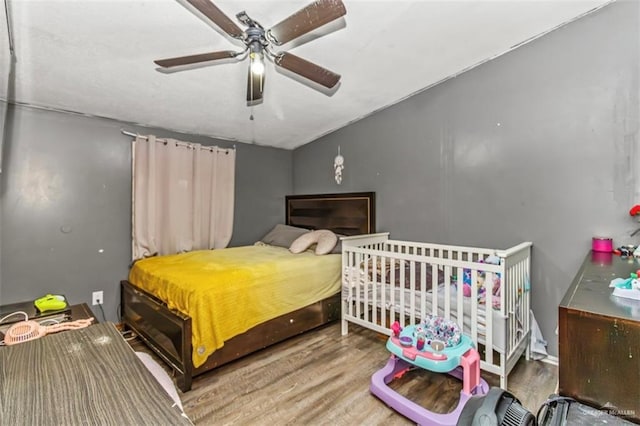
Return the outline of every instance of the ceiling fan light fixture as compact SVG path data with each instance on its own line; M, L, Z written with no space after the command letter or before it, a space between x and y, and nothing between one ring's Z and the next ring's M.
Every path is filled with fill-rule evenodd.
M255 75L259 76L263 75L265 70L264 59L264 55L260 52L250 52L250 65L251 73Z

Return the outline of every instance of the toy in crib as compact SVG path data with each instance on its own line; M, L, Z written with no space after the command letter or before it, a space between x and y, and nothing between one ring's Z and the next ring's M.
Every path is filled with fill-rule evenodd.
M492 299L492 304L494 308L500 308L500 298L501 278L499 273L494 273L492 276L492 285L491 289ZM484 303L486 300L486 293L487 287L485 284L486 272L478 270L476 282L478 300ZM464 297L471 297L472 293L472 269L464 269L463 272L462 287ZM479 263L495 264L496 265L500 263L500 258L496 256L489 256L484 259L479 259Z
M397 322L392 325L392 336L388 339L386 347L392 354L386 365L372 376L370 390L373 394L399 413L421 425L445 426L456 425L466 403L472 396L485 395L489 390L489 386L480 376L480 358L470 338L461 333L456 323L437 316L428 316L420 324L407 326L403 330ZM449 414L440 414L429 411L391 389L388 385L394 378L399 378L412 367L419 367L430 371L449 374L463 381L463 387L457 407Z

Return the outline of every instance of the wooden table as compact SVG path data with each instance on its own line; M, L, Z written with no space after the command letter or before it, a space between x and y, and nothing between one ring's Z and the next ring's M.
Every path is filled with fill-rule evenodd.
M26 313L31 319L46 325L51 325L58 321L73 321L81 319L94 318L93 325L99 322L98 318L86 303L77 304L68 306L63 310L51 312L39 313L35 307L32 301L23 302L0 306L1 318L8 313L20 311ZM7 330L14 322L23 321L24 317L21 315L16 315L0 325L0 333L6 333ZM0 341L3 336L3 334L0 334Z
M74 321L80 319L94 318L93 324L97 324L99 322L97 317L86 303L72 305L70 306L71 312L71 321Z
M100 323L83 329L67 331L49 335L36 340L0 348L0 401L10 402L1 405L0 419L2 424L21 425L77 424L90 425L127 425L192 424L187 418L183 417L173 401L142 363L121 336L112 323Z
M585 404L640 423L640 301L613 296L609 284L613 278L628 278L630 273L640 269L640 260L589 252L559 306L559 394L572 397Z

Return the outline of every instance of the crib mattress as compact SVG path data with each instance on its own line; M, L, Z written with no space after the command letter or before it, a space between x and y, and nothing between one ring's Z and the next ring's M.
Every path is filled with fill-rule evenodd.
M174 255L153 257L136 261L129 274L130 282L165 302L169 308L178 310L192 318L193 365L197 368L217 349L223 346L224 342L266 321L296 310L336 294L340 289L340 266L341 258L338 254L319 256L310 251L292 255L286 248L267 245L256 245L214 250L202 250Z
M424 314L433 314L432 299L433 290L426 291L424 309L419 292L413 292L415 303L412 310L411 300L412 290L396 287L391 288L388 284L370 283L365 287L354 287L344 286L342 293L344 299L349 302L357 300L365 302L370 306L400 313L404 304L404 315L421 318ZM471 309L472 304L470 297L462 297L463 315L462 325L458 319L458 297L455 285L451 285L449 299L449 319L456 321L463 328L463 333L470 335L472 330ZM500 310L492 309L491 327L492 331L492 343L493 349L500 353L505 353L506 349L507 329L507 317L501 314ZM479 304L477 308L477 328L479 343L485 344L486 316L485 304ZM437 315L446 317L445 312L445 290L442 283L438 288ZM353 296L349 299L349 289Z

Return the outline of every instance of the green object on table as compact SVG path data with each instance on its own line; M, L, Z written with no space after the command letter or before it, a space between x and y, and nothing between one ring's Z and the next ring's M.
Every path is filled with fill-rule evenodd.
M63 309L67 307L67 303L65 297L61 295L56 295L48 294L44 296L35 300L34 304L40 312L53 311L59 310Z

